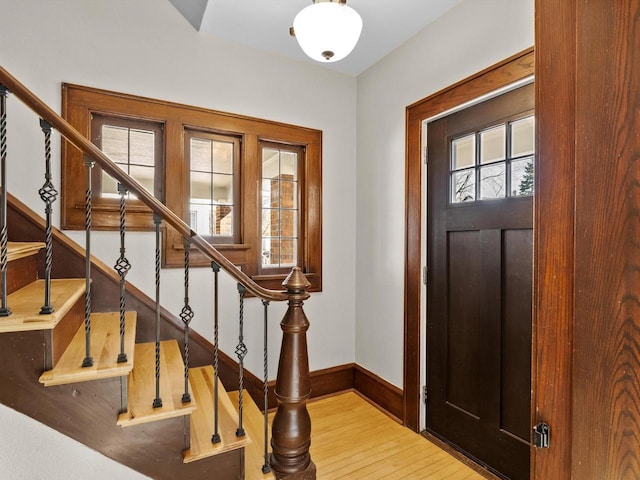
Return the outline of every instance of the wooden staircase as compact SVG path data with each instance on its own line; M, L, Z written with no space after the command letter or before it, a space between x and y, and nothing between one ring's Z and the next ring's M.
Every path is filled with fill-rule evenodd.
M162 407L153 408L155 393L155 342L135 343L137 316L135 311L126 312L125 345L127 362L117 363L120 347L119 312L91 313L91 355L94 360L93 366L82 368L85 351L84 298L85 279L53 279L51 287L51 302L54 312L50 314L39 314L44 297L43 281L38 278L38 254L45 244L37 242L8 242L7 304L13 313L7 317L0 317L0 333L7 334L40 330L44 332L44 370L38 380L46 387L51 387L109 380L111 385L120 385L120 392L111 392L126 400L113 422L122 427L140 428L138 426L180 417L189 419L182 461L187 464L232 451L241 450L252 444L252 437L258 440L246 461L250 469L247 478L275 478L272 473L262 475L262 415L249 396L245 394L245 436L236 436L238 417L234 403L219 381L219 432L223 441L215 444L211 442L213 430L213 390L214 374L212 366L189 368L189 389L192 400L183 404L184 380L184 365L178 342L171 340L161 342L160 386ZM244 472L240 472L238 478L244 478Z
M138 471L154 478L217 478L228 480L244 478L244 444L227 439L206 453L201 438L187 432L200 430L200 421L186 422L201 404L209 402L200 396L177 401L175 373L184 369L174 341L184 342L185 358L191 359L204 353L200 362L186 361L189 367L210 364L211 356L207 341L188 342L192 312L188 303L189 252L193 247L210 260L216 287L214 309L217 313L217 275L221 270L240 285L238 367L241 374L247 346L242 342L244 293L263 299L266 320L270 302L287 302L287 309L280 324L282 332L281 349L275 390L279 408L273 418L270 465L277 477L292 480L316 480L316 468L309 453L311 426L306 406L311 390L307 345L308 320L303 309L311 284L300 267L294 266L282 284L283 290L265 289L119 167L114 161L0 65L0 231L0 264L4 281L0 325L0 360L5 372L0 377L0 401ZM159 290L160 228L173 228L185 241L185 305L178 319L125 280L128 263L125 257L126 192L133 195L153 213L156 242L156 286ZM45 205L45 221L22 209L17 213L26 221L19 225L11 221L7 187L7 96L11 94L35 113L44 136L45 182L38 192ZM53 129L64 139L63 148L79 148L86 167L85 224L87 252L82 251L52 226L52 205L58 193L51 181L51 136ZM90 256L92 197L91 169L94 164L120 184L120 257L115 265L119 280L111 268ZM110 293L118 290L120 302L136 312L135 338L140 344L127 353L127 365L113 365L113 351L114 323L110 315L94 315L98 346L84 356L97 356L91 370L80 370L72 363L82 349L74 339L83 326L88 311L108 313L114 309ZM6 240L43 239L42 231L47 242L44 263L45 277L58 278L43 288L34 268L30 271L17 264L7 269L15 273L7 278ZM171 391L161 392L162 408L150 411L148 402L159 403L159 397L137 402L149 388L151 371L155 376L162 366L162 379ZM151 331L158 331L162 322L163 338L172 338L162 347L168 358L163 365L150 367L147 342L158 339ZM41 246L12 245L12 262L37 264L34 257ZM53 250L62 247L71 255L53 263ZM216 339L213 351L217 352L218 313L213 316ZM45 304L46 315L40 315L40 295ZM197 388L206 398L210 388ZM4 308L14 305L13 316ZM7 302L4 287L12 293ZM78 259L82 262L83 272L78 271Z

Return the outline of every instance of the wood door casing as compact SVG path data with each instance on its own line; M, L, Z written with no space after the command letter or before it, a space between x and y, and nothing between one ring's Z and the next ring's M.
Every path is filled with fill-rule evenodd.
M404 323L403 396L403 422L409 428L418 431L421 405L421 387L423 380L420 373L421 367L420 344L424 334L421 317L423 278L422 234L423 204L422 184L423 170L423 157L422 134L423 122L446 111L534 74L535 64L534 48L529 48L408 106L406 112L406 143L407 147L405 177L406 188L405 197L405 254Z
M452 444L480 462L514 479L528 479L531 375L531 333L533 221L531 196L458 203L450 203L449 159L452 138L532 114L533 102L533 85L529 85L431 123L428 128L429 161L428 168L428 251L429 278L427 308L427 375L428 391L427 430Z

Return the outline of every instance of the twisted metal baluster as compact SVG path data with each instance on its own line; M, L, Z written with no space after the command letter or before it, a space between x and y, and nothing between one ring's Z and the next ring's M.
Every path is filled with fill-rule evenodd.
M218 386L219 370L219 328L218 305L218 279L220 268L215 262L211 262L211 267L214 273L214 347L213 356L214 378L214 432L211 441L214 444L221 442L221 437L219 433L219 390Z
M189 270L190 240L186 237L184 240L184 248L185 252L184 257L184 285L185 289L184 300L184 306L180 314L180 317L185 326L184 335L184 392L182 398L182 403L187 403L191 401L191 397L189 391L189 334L190 328L189 326L194 314L189 304L189 297L188 293L189 287Z
M118 182L118 191L120 195L120 256L113 267L120 276L120 301L119 305L120 323L120 352L117 358L117 363L127 363L127 355L125 351L125 278L131 267L130 263L125 256L125 239L126 217L126 202L125 198L127 191L126 187Z
M91 316L91 281L90 277L91 271L91 247L90 243L91 237L92 205L92 194L91 173L95 162L85 156L84 164L86 168L86 183L85 206L85 228L86 244L85 248L86 252L85 275L86 284L85 285L85 315L84 319L85 327L85 346L86 354L81 367L89 367L93 366L93 359L90 354Z
M245 436L245 431L243 427L243 381L244 359L247 353L247 349L244 343L243 333L244 321L244 296L246 292L246 288L243 285L239 284L237 286L239 294L239 342L236 347L235 352L239 360L239 382L238 405L238 427L236 431L236 436L241 437Z
M269 461L268 446L268 431L269 427L268 422L268 307L270 303L268 300L261 300L264 307L264 347L263 351L264 373L263 381L264 397L264 463L262 467L262 472L265 474L271 472Z
M7 304L7 243L8 239L6 215L7 209L6 184L7 131L7 116L6 99L9 94L9 90L4 85L0 84L0 181L1 185L0 198L0 264L1 278L0 295L1 299L0 312L0 317L5 317L11 315L11 311Z
M42 130L45 135L45 182L38 192L45 205L45 280L44 305L41 307L40 314L51 314L54 310L51 304L51 278L52 256L52 223L51 219L52 209L52 204L56 200L58 193L51 181L52 177L51 172L51 134L52 126L44 120L40 118L40 125Z
M155 226L155 306L155 322L156 326L155 337L155 397L153 401L153 408L158 408L162 407L162 400L160 396L160 228L161 218L157 214L153 214L153 219Z

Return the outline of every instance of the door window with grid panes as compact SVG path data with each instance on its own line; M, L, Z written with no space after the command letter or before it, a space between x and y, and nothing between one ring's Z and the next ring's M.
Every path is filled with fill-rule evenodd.
M456 204L461 203L533 195L534 191L534 115L498 124L482 130L469 133L450 140L450 203Z

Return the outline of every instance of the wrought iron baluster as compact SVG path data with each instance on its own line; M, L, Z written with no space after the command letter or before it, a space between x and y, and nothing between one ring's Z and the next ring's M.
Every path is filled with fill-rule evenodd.
M86 168L86 183L85 206L85 225L86 247L85 278L86 282L85 289L85 315L84 319L85 327L85 348L86 354L81 367L88 367L93 366L93 359L90 354L91 316L91 241L92 203L92 169L95 162L87 157L85 157L84 164Z
M214 273L214 347L213 356L214 378L214 432L211 441L215 444L221 442L221 437L219 433L219 389L218 385L219 373L219 336L218 297L218 281L220 266L213 262L212 261L211 266Z
M189 337L190 323L194 315L193 311L189 304L189 296L188 292L189 288L189 272L190 240L186 237L184 240L184 248L185 252L184 257L184 286L185 290L184 299L184 306L180 314L180 317L185 326L184 333L184 392L182 398L182 403L187 403L191 401L191 397L189 391Z
M6 99L9 95L9 91L4 85L0 84L0 181L1 185L0 198L0 262L1 280L0 295L1 299L0 312L0 317L5 317L11 315L11 311L7 304L7 245L8 237L6 216L7 208L6 168L7 146L7 114Z
M236 431L236 436L241 437L245 436L245 431L243 427L243 392L244 388L243 383L244 371L244 359L247 353L247 349L244 343L243 331L244 323L244 296L246 292L246 288L242 284L238 284L237 286L239 294L239 342L235 350L237 356L239 361L239 382L238 405L238 427Z
M45 205L45 280L44 303L40 310L40 314L52 314L54 310L51 304L51 278L52 256L52 222L51 218L52 212L52 204L56 200L58 193L51 181L52 177L51 172L51 134L52 126L44 120L40 118L40 125L42 130L45 135L45 182L38 192Z
M120 207L119 211L120 221L120 255L114 267L120 278L120 300L119 304L120 324L120 352L117 358L117 363L127 363L127 355L125 351L125 278L131 267L130 263L125 255L126 251L125 246L126 212L126 198L127 190L125 186L118 182L118 191L120 195Z
M153 401L153 408L158 408L162 407L162 400L160 396L160 229L161 217L154 213L153 218L155 226L155 311L155 322L156 326L155 337L155 397Z
M268 420L268 307L270 302L266 300L261 300L264 308L264 347L263 351L264 371L263 383L264 395L264 463L262 467L262 472L265 474L271 472L269 461L268 444L268 427L269 429Z

